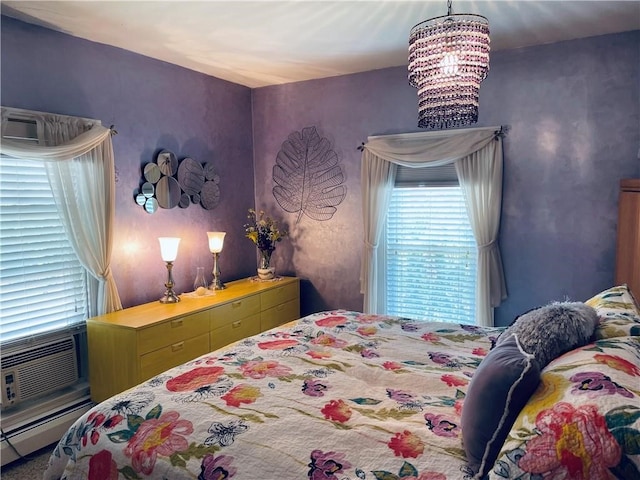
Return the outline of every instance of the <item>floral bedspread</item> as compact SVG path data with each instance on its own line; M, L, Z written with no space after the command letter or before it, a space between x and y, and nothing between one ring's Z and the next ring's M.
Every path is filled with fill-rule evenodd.
M122 479L275 480L279 479L390 480L406 479L439 480L470 478L459 429L461 406L472 374L502 329L425 322L339 310L314 314L281 327L244 340L170 370L91 409L69 429L54 451L43 479Z
M541 384L517 418L489 477L492 480L512 479L531 480L553 479L592 480L625 479L630 480L640 479L640 336L622 336L599 340L589 345L569 352L551 362L542 372Z

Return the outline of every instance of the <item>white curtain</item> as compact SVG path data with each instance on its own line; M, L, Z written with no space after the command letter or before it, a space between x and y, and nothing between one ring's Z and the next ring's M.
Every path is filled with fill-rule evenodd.
M478 261L476 295L476 320L479 325L493 326L493 309L507 296L501 259L497 242L502 196L502 137L496 133L501 132L501 127L481 128L369 137L367 143L363 145L361 176L363 196L364 250L360 279L364 302L363 308L366 313L379 312L380 296L386 283L384 269L378 266L377 251L395 180L396 165L418 168L443 165L454 163L464 195L470 220L478 248Z
M115 207L115 169L110 129L104 128L98 121L15 109L2 108L2 127L4 133L9 118L20 118L36 122L38 133L39 145L3 139L0 150L2 154L10 157L45 161L49 180L60 215L71 244L81 263L96 281L89 283L89 317L123 309L110 267Z

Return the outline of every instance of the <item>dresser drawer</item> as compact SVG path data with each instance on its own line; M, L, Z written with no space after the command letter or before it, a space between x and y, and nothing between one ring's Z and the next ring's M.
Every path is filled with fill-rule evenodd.
M205 311L170 320L142 329L138 333L138 348L140 354L154 351L160 348L174 344L177 342L201 335L209 331L209 313Z
M141 356L140 359L140 381L144 381L169 369L209 352L209 333L204 333L206 334L180 341Z
M233 323L234 322L259 313L261 304L259 295L251 295L238 300L227 303L216 307L211 310L210 331Z
M266 310L261 313L260 330L265 331L280 325L299 318L299 299L295 297L295 299Z
M285 302L299 298L299 282L294 282L281 286L277 287L261 293L261 307L263 311Z
M211 351L215 350L245 337L251 336L260 333L261 322L261 318L259 313L234 321L221 327L211 330L209 342Z

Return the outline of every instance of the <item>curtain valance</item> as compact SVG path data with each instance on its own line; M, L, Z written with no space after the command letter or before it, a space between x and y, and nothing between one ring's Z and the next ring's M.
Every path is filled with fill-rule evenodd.
M403 166L419 168L427 166L438 166L452 163L456 160L467 156L481 149L496 138L496 134L501 131L501 127L488 127L448 131L423 132L369 137L367 143L363 145L363 155L369 156L373 155L386 161Z
M15 158L21 158L48 161L67 161L85 154L99 146L111 135L111 130L100 125L95 125L88 131L61 145L51 146L33 145L7 139L3 140L1 148L2 154Z
M1 153L9 157L47 161L64 161L71 160L87 153L101 145L111 135L111 130L102 126L99 122L78 118L43 114L38 112L31 115L22 110L2 108L2 127L3 137L10 119L19 118L27 118L36 123L39 143L35 143L12 140L8 138L3 138L0 149ZM55 144L49 137L58 136L54 131L61 129L61 125L66 125L65 133L71 131L79 133L74 137Z

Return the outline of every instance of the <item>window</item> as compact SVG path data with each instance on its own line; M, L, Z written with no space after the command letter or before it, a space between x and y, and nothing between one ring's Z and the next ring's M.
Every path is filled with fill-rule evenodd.
M466 211L463 195L459 186L446 181L445 185L434 183L424 186L416 186L414 182L403 182L403 175L399 172L387 216L386 229L386 275L387 281L386 310L389 314L424 320L475 324L475 296L477 249ZM453 167L447 176L456 175Z
M364 242L361 276L361 290L363 294L363 309L366 313L387 312L388 300L386 226L389 206L394 189L402 187L433 187L439 185L457 185L458 176L465 201L470 207L470 220L476 241L482 248L476 247L476 275L484 280L480 285L476 280L475 315L468 320L480 326L494 326L494 310L507 296L498 240L502 199L502 181L503 163L502 140L504 133L501 126L445 131L422 132L368 137L367 143L362 145L362 178ZM425 277L414 278L414 282L425 283ZM430 177L435 172L434 178L421 178L424 171ZM447 178L447 170L453 170L454 176ZM455 165L445 163L455 159ZM395 184L388 182L394 178Z
M72 325L85 320L87 309L86 271L82 266L68 241L57 210L49 184L44 162L11 159L0 156L0 339L4 342Z

